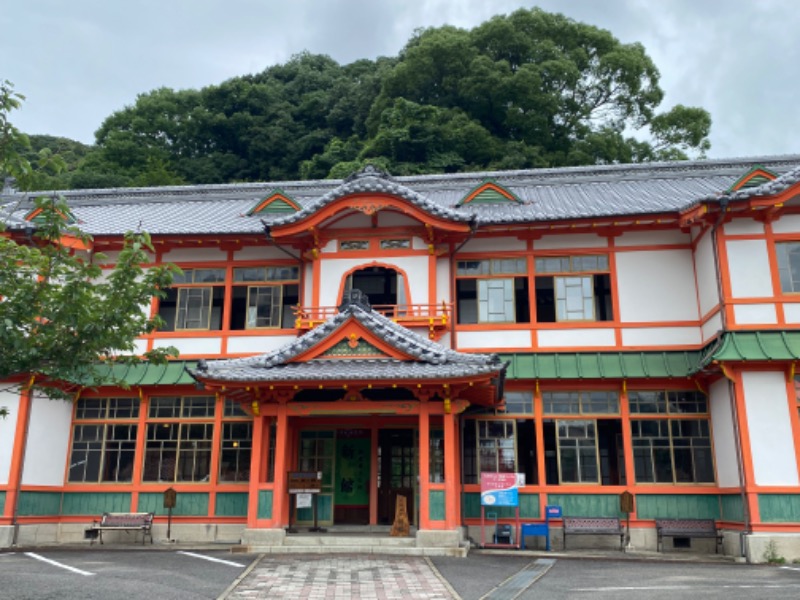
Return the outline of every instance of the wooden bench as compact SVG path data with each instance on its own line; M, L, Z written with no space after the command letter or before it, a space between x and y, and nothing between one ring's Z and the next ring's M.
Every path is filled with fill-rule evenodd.
M719 547L722 543L723 537L716 525L716 522L712 519L656 519L657 539L657 551L663 551L663 537L716 538L715 553L719 553Z
M620 550L624 549L625 532L622 524L619 518L595 517L563 517L563 526L564 548L566 551L568 535L618 535L620 539Z
M154 513L115 513L105 512L99 521L94 521L92 526L87 531L87 533L94 532L94 535L88 535L91 539L90 545L93 544L95 537L99 538L100 543L103 544L102 531L141 531L143 535L142 540L143 546L148 535L153 544L152 531L152 526Z

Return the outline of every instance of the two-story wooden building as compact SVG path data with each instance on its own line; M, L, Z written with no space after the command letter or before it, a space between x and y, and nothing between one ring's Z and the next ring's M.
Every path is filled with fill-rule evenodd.
M800 156L394 178L370 167L343 181L312 181L64 192L74 217L111 261L126 230L145 229L155 241L154 263L174 262L182 269L167 297L148 308L165 318L165 329L140 340L141 350L176 345L181 357L167 366L127 368L128 389L77 389L74 404L5 391L0 396L12 415L0 423L0 545L17 522L21 541L74 541L102 511L152 511L164 516L163 491L170 486L179 494L173 525L181 539L240 540L253 547L283 545L287 525L313 525L313 511L290 501L288 472L321 472L316 515L319 526L378 526L392 523L397 496L405 496L419 546L456 547L467 536L480 537L480 472L524 473L519 510L524 521L541 521L547 504L558 504L567 516L618 516L621 492L635 495L630 537L634 548L656 548L655 518L713 518L725 533L724 552L760 561L771 539L785 558L800 557L800 372ZM30 226L30 206L22 202L9 224L11 236ZM512 509L495 509L501 520L512 517Z

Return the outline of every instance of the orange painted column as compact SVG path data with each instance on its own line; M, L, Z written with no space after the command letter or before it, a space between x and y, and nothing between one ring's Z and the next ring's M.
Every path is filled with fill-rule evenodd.
M446 412L443 417L444 441L445 503L445 528L449 530L455 529L459 525L458 504L458 483L456 466L458 453L458 448L456 444L456 416L451 412Z
M247 528L255 528L257 525L258 514L259 490L259 486L262 481L263 463L268 451L268 436L263 435L266 426L265 421L267 417L254 415L253 424L253 434L251 455L250 478L248 489L248 503Z
M289 521L288 475L289 447L288 414L286 401L281 401L277 408L275 456L272 523L272 527L284 527L288 525Z
M17 418L14 443L12 453L7 492L3 517L3 521L12 522L15 515L21 489L24 458L27 442L27 436L31 410L32 398L30 391L26 389L21 392L17 410Z
M427 400L423 400L420 404L419 423L419 517L418 529L430 529L429 491L430 487L429 483L430 479L430 426L429 405Z
M620 413L622 424L623 456L626 478L626 490L636 495L635 476L635 467L633 455L633 446L630 413L630 407L628 399L627 383L623 382L620 398ZM634 513L630 517L634 519L638 518L638 502L634 502Z

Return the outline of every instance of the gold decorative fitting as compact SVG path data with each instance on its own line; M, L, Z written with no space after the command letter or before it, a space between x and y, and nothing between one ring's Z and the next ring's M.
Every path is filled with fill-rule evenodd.
M353 333L352 332L349 336L348 346L353 349L355 349L358 345L358 338L357 334Z

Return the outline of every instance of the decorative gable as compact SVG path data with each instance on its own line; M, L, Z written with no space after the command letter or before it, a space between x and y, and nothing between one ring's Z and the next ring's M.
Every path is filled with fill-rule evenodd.
M458 204L458 207L469 203L478 204L515 203L522 203L517 196L499 184L493 181L487 180L469 192Z
M318 356L319 359L361 357L367 356L373 358L378 357L387 358L386 353L369 342L351 333L348 339L344 339L330 348L326 351Z
M25 215L23 220L37 224L42 224L42 219L41 215L42 209L40 208L36 208ZM65 212L57 211L63 217L66 224L69 225L74 225L78 223L78 221L70 211Z
M272 194L252 207L246 216L253 216L259 214L287 214L296 212L301 209L298 204L287 195L279 190L275 190Z
M736 181L727 191L728 193L742 189L755 187L776 179L778 175L770 170L760 166L755 166Z

